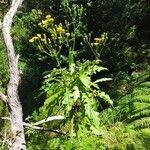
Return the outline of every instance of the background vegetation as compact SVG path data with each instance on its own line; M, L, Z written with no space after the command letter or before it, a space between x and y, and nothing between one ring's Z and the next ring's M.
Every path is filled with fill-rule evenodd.
M52 130L48 131L44 131L32 129L26 129L27 146L29 150L40 149L65 149L69 150L74 149L80 150L99 149L101 150L110 149L128 150L133 149L137 150L142 149L148 150L150 147L150 97L150 69L149 65L150 49L150 12L150 2L145 0L113 0L115 1L107 0L83 0L61 0L53 1L55 0L31 1L27 0L18 13L13 26L12 33L15 45L16 53L20 53L19 68L22 74L19 90L24 112L24 121L32 123L54 115L60 114L65 116L65 119L61 121L54 121L41 126ZM1 34L0 37L0 90L5 92L8 80L7 61L5 49ZM0 145L1 149L5 149L11 136L9 133L9 122L1 119L2 116L7 116L7 111L4 104L0 102L0 120L2 123L0 126ZM2 0L0 7L0 19L2 20L5 12L9 6L9 1L3 2ZM51 131L56 129L60 131L59 134Z

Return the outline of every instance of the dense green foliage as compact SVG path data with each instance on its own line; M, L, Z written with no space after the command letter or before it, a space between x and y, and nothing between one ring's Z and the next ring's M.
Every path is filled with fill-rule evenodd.
M85 150L104 150L108 149L121 150L137 150L139 149L146 150L150 149L150 77L150 70L149 66L150 54L150 44L149 40L150 36L150 21L149 23L150 2L145 0L113 0L96 0L92 1L88 0L50 0L45 0L41 1L37 0L27 0L15 18L12 30L12 35L15 45L16 53L20 53L19 65L19 69L23 72L19 89L19 92L23 107L24 113L24 120L32 124L33 123L54 115L63 115L65 118L59 121L58 120L42 124L41 126L49 130L46 131L26 128L27 149L31 150L38 149L65 149L70 150L74 149ZM6 52L2 38L0 35L0 90L6 92L7 83L9 79ZM3 124L0 125L0 145L1 149L5 149L11 136L9 132L5 132L9 127L9 122L0 120ZM0 18L2 19L5 12L9 5L9 1L0 6ZM0 117L7 116L7 110L4 103L0 102Z

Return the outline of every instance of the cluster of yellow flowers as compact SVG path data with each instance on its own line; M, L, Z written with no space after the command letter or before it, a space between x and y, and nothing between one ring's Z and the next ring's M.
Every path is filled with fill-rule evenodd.
M57 25L54 24L54 19L50 16L52 15L47 15L45 18L45 20L41 20L43 21L38 24L38 25L43 28L44 28L49 31L53 40L62 39L62 37L69 37L70 35L69 31L66 30L65 27L63 27L62 23L60 23ZM51 40L45 37L47 36L44 34L37 34L37 35L33 37L28 41L31 43L32 43L38 40L44 42L46 45L48 39L49 44Z
M63 27L61 22L58 26L56 25L55 24L56 30L59 34L60 33L65 33L65 29Z
M65 29L63 28L62 23L59 23L59 25L54 25L54 18L51 17L51 15L48 15L44 18L46 19L41 21L43 22L39 23L40 26L46 28L50 25L51 25L50 28L54 30L52 31L55 31L56 33L56 31L60 33L65 33Z
M101 36L100 38L94 38L94 43L91 43L91 46L97 46L101 45L107 41L108 37L108 33L104 32Z
M28 41L31 43L32 43L38 40L43 41L45 44L47 42L46 38L47 40L46 35L47 34L37 34L37 35L33 37ZM43 38L42 39L42 37L43 37Z
M45 20L41 20L43 21L38 24L38 25L42 27L46 27L50 24L53 24L54 22L54 18L51 17L51 15L47 15L45 18Z

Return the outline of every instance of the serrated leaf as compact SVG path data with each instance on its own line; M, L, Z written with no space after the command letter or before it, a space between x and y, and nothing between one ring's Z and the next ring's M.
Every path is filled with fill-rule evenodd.
M63 99L62 104L65 104L66 105L66 109L68 113L72 108L72 106L74 101L73 100L71 91L67 88L66 87L66 91L65 91Z
M102 135L102 132L101 132L96 128L93 126L90 127L90 128L93 134L98 135Z
M99 72L100 72L104 70L109 70L107 68L98 66L97 67L96 71Z
M56 101L56 99L61 93L61 91L58 92L53 94L48 96L48 97L45 101L44 105L45 105L52 103L55 99Z
M100 120L98 114L99 116L99 113L91 109L91 113L94 125L96 126L94 127L99 127L99 122Z
M74 86L73 91L74 89L73 93L74 101L76 101L79 97L80 99L80 92L78 86Z
M92 86L99 90L100 89L98 85L96 83L92 82L91 85Z
M111 78L102 78L97 80L93 83L98 83L107 81L111 81L113 79Z
M101 98L111 105L113 105L113 101L110 99L109 95L108 95L104 92L100 92L102 93L98 93L97 96Z
M85 114L90 118L91 118L91 114L90 107L88 104L85 104Z
M84 85L86 87L90 89L91 84L90 77L86 76L82 76L84 75L80 76L79 78Z

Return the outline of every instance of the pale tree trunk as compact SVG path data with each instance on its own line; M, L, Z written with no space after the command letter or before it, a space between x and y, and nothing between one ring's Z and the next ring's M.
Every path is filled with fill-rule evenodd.
M11 144L9 149L12 150L24 150L26 149L25 140L24 130L23 123L23 116L22 107L19 98L18 94L19 78L20 78L19 71L17 65L17 57L16 57L13 43L11 35L11 28L13 20L13 18L15 15L19 7L22 4L23 0L12 0L12 2L11 6L9 10L5 16L3 20L3 24L2 29L4 39L7 51L8 60L9 66L9 70L10 80L8 85L7 94L7 102L9 109L10 117L11 121L11 125L12 135L13 135Z

